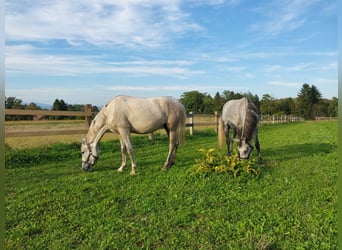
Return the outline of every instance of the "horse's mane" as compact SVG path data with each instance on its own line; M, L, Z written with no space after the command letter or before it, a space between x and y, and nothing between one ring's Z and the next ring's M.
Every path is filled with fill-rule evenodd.
M107 103L96 115L90 125L86 139L87 139L87 143L92 143L94 138L96 134L96 131L99 131L101 127L103 127L104 124L106 119L106 115L104 111L104 110L107 106Z
M246 115L244 123L243 134L244 138L249 139L249 140L252 138L259 120L259 117L258 112L256 107L252 102L248 100L248 103L246 109Z

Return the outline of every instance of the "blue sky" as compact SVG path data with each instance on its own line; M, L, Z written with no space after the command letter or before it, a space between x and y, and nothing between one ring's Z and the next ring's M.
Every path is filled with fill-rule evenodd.
M338 90L337 69L337 1L315 0L261 0L257 1L245 0L97 0L80 1L60 0L12 0L5 2L5 12L6 54L5 67L6 71L5 96L14 96L28 102L52 104L56 98L62 99L70 104L86 104L102 105L116 95L125 94L136 96L153 96L166 95L178 98L183 92L195 90L213 95L228 89L235 92L250 92L262 98L262 94L269 94L276 98L296 97L303 83L314 84L325 98L337 97Z

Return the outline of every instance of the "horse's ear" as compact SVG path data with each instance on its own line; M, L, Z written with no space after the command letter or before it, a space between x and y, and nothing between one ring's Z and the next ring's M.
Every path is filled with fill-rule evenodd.
M81 141L82 144L85 144L86 143L86 139L84 138L82 138Z

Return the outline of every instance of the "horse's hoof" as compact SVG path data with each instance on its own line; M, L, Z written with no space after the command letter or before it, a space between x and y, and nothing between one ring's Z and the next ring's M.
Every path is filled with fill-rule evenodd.
M136 172L132 172L131 170L130 175L132 176L136 175Z
M118 172L122 173L123 171L123 169L119 169L121 168L117 169L117 173Z
M168 165L166 164L160 169L163 171L164 171L168 170L171 166L172 165Z

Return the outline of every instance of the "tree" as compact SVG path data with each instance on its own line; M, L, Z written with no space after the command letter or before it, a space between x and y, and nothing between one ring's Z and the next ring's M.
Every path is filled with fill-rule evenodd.
M209 95L205 93L202 95L204 95L203 100L203 106L201 108L201 113L210 114L212 114L214 112L213 107L213 98Z
M213 100L213 110L216 111L221 111L222 108L225 102L224 98L218 93L220 92L217 92L214 97Z
M5 97L5 108L8 109L23 109L24 107L22 103L22 100L15 97Z
M239 99L243 97L243 95L239 93L234 93L234 91L224 90L223 93L223 98L225 101L226 102L230 100L237 99Z
M8 109L24 109L24 105L22 104L22 100L15 97L5 97L5 108ZM21 117L20 116L10 115L5 115L5 120L7 121L20 120Z
M275 98L269 94L264 94L260 102L260 113L264 115L273 115L275 112Z
M328 116L333 117L337 117L338 115L338 99L339 98L333 97L331 101L329 102L328 111Z
M25 109L30 110L41 110L41 107L36 104L32 102L30 104L26 105Z
M55 99L54 103L53 104L52 110L59 111L67 111L68 107L68 106L62 98L61 100ZM62 116L55 116L54 119L58 119L59 120L65 118Z
M61 111L67 111L68 107L68 106L62 98L61 100L55 99L54 103L53 104L52 110Z
M323 96L321 94L315 85L310 86L309 84L305 83L298 94L298 110L300 114L301 115L306 119L315 119L315 115L314 108L316 104L316 112L318 109L316 103L317 105Z
M185 106L186 112L190 112L201 113L201 109L203 108L204 99L204 95L198 91L188 91L190 92L185 92L181 95L180 100L183 104Z
M282 115L287 115L294 114L295 112L295 104L292 98L283 98L285 99L281 99L275 100L276 104L276 106L275 108L277 113L278 113Z

